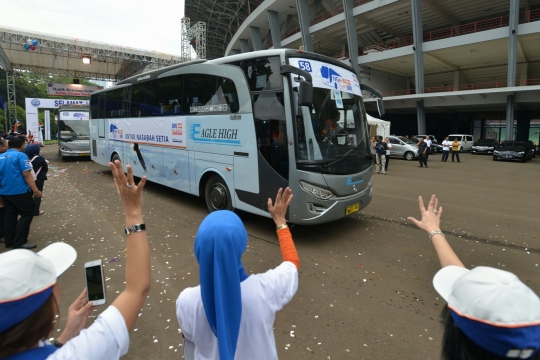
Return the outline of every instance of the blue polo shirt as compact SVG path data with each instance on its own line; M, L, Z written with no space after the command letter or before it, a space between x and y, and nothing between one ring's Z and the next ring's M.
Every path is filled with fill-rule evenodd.
M4 153L0 154L0 195L17 195L24 194L31 191L26 182L23 175L23 172L31 170L31 164L26 154L15 149L9 149Z

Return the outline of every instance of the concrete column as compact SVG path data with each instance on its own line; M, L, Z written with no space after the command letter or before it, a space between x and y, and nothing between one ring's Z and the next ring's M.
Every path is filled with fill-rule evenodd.
M425 112L424 99L420 99L422 100L417 101L417 120L418 134L426 134L425 116Z
M354 15L353 14L354 0L343 0L343 5L345 17L345 21L347 37L349 52L349 57L352 66L356 72L359 82L360 80L360 68L358 62L358 42L355 21Z
M274 49L280 49L281 47L281 34L278 14L276 11L268 10L267 13L268 15L271 34Z
M423 51L423 36L422 13L422 0L411 0L413 29L413 42L415 69L415 80L416 94L422 94L424 90L424 74ZM418 133L424 133L421 131L425 131L425 117L424 100L417 102L417 113Z
M453 76L454 74L453 81L453 89L454 91L458 91L459 90L460 74L460 70L456 70L458 71L454 71Z
M306 51L313 52L313 44L309 28L310 26L310 15L307 0L296 0L298 14L303 45Z
M513 131L514 121L515 99L515 95L507 95L506 119L506 139L504 140L513 140Z
M522 141L527 140L528 140L528 133L529 129L528 128L527 113L524 111L517 111L516 113L517 123L516 136L516 140Z
M241 52L244 53L249 52L251 51L249 47L248 40L246 39L240 39L241 48Z
M523 63L521 64L520 65L520 86L525 86L527 85L528 73L528 63Z
M250 26L250 29L252 40L254 51L256 51L263 50L261 37L259 28L258 27Z
M345 57L346 49L347 44L346 46L346 44L342 44L342 57Z
M517 57L517 34L519 18L519 0L510 0L509 29L508 52L507 86L511 87L515 86L516 79ZM515 95L507 95L506 120L506 140L513 140L513 127L514 119L515 99Z

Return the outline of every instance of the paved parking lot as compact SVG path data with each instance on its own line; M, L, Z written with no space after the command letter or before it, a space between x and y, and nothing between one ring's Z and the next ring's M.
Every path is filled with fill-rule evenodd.
M275 332L279 356L283 359L439 359L442 330L439 315L444 303L432 288L431 281L439 266L436 255L426 235L406 222L406 216L418 216L417 197L437 194L444 209L442 229L467 267L486 265L513 271L536 292L540 294L540 219L538 215L540 158L527 163L493 162L490 156L462 154L462 163L440 163L440 155L430 155L429 168L418 168L418 163L391 158L387 175L375 175L373 201L368 208L341 221L312 227L294 226L292 232L301 260L299 291L288 306L276 315ZM55 146L49 145L41 152L51 160L51 170L44 190L43 209L47 213L34 219L29 241L38 244L38 250L52 241L65 241L76 247L79 257L72 269L61 278L63 321L67 307L84 287L83 263L101 257L105 264L108 297L111 301L124 286L123 264L125 260L122 210L108 169L87 160L59 162ZM145 216L152 252L153 286L132 336L128 359L156 359L181 358L181 339L175 314L174 301L183 288L198 285L198 268L193 252L193 241L198 225L207 213L204 200L157 185L148 183L145 196ZM272 222L268 219L240 212L249 234L249 247L243 259L247 272L261 272L278 265L281 258Z

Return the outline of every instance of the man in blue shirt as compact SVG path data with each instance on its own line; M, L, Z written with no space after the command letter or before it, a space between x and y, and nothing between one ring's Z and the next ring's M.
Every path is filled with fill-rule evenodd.
M4 153L0 155L0 195L4 203L5 218L4 219L5 243L6 247L29 249L33 249L37 245L27 243L27 239L31 223L33 219L34 205L32 194L37 197L41 197L41 193L36 186L31 170L32 166L26 154L23 151L25 141L23 137L16 136L8 141L8 150Z

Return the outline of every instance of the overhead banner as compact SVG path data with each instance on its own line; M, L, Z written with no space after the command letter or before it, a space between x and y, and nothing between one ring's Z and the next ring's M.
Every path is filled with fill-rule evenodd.
M122 119L109 119L109 139L119 141L134 143L147 144L171 147L186 148L186 117L176 117L172 118L165 118L158 118L152 119L151 126L146 121Z
M356 75L352 72L344 68L330 64L310 59L296 58L289 58L290 65L294 66L311 74L313 86L319 88L326 88L354 94L360 96L361 96L360 84Z
M67 96L88 97L94 92L104 88L101 86L94 86L75 84L48 83L47 92L48 95L61 96Z

